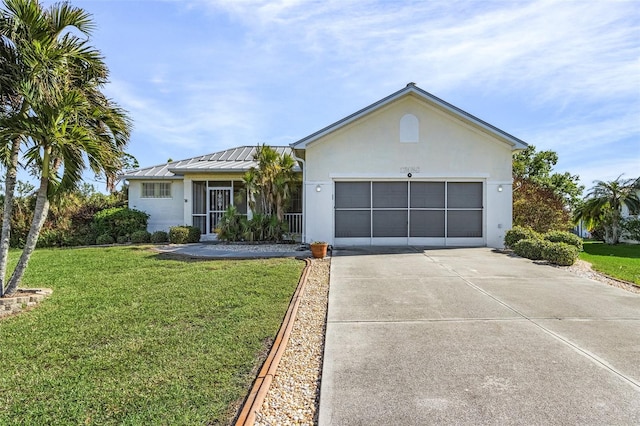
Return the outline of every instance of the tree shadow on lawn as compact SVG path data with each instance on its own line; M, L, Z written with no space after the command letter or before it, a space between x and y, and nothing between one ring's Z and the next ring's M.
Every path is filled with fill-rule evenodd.
M640 244L623 244L611 245L600 242L593 241L584 243L584 253L594 256L608 256L621 258L640 259Z

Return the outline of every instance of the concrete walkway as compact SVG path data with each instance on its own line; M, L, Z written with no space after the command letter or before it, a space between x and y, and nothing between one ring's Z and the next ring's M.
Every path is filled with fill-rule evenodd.
M312 256L310 250L301 250L299 244L272 244L268 245L254 244L226 244L220 243L202 243L182 244L174 244L159 246L154 249L161 253L169 253L189 257L197 258L220 259L245 259L268 258L284 258L288 257L305 258Z
M535 424L625 425L640 424L640 295L582 278L562 270L485 249L417 250L417 248L336 250L332 259L328 317L320 406L320 425Z

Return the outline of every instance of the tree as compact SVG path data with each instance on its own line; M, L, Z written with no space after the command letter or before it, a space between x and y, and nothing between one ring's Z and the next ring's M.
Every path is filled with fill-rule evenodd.
M611 182L595 181L593 186L586 195L584 203L577 208L574 215L575 221L584 221L585 225L590 228L600 225L604 228L604 239L607 244L615 244L619 243L622 228L622 207L626 205L632 215L640 213L640 178L630 179L622 179L622 175Z
M557 154L550 150L537 152L531 144L528 148L515 154L513 160L513 209L514 225L531 227L539 232L546 232L550 230L566 230L571 228L571 211L579 204L581 195L584 187L578 184L579 177L566 172L562 173L553 172L553 168L558 160Z
M518 189L514 191L513 204L513 221L514 225L529 227L540 233L545 233L551 230L567 230L571 228L572 222L570 213L564 204L563 199L550 189L525 179L514 178L514 187Z
M88 39L82 39L72 33L72 27L88 38L94 25L89 16L84 10L62 3L44 10L36 0L6 0L0 27L4 45L11 54L6 54L22 71L8 85L21 104L19 109L5 108L9 111L0 119L0 137L4 140L27 145L24 157L27 165L37 171L40 179L33 219L23 252L5 290L3 288L7 256L3 251L1 260L0 293L12 295L21 280L49 210L49 200L75 189L87 167L95 173L104 175L107 181L112 182L126 157L123 151L128 142L131 124L125 112L99 91L107 81L108 71L99 51L88 45ZM7 181L4 215L10 214L11 206L6 203L10 189ZM7 176L13 171L14 164L7 160ZM3 220L3 250L5 241L5 228L8 222Z
M280 222L284 219L285 210L290 200L294 184L299 181L298 175L294 172L295 160L288 154L280 155L272 148L263 144L257 147L253 158L257 163L257 167L253 167L245 173L243 178L250 207L253 211L267 215L275 215Z

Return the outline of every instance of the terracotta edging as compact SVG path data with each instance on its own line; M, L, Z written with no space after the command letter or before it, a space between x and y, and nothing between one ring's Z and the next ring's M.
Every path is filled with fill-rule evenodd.
M275 376L280 360L285 351L295 320L301 297L305 287L311 266L311 259L304 259L306 264L301 276L298 286L292 298L280 328L270 351L258 375L238 417L235 424L237 426L252 426L255 422L256 413L260 410L274 376Z

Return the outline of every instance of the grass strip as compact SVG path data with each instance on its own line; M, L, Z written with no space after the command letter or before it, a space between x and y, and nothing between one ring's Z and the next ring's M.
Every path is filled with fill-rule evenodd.
M35 310L0 321L0 420L0 424L119 424L134 425L165 424L169 425L224 424L233 416L235 404L246 395L262 355L277 331L305 263L292 259L191 261L167 259L140 246L126 247L36 250L25 277L24 286L54 288L54 293Z
M580 259L591 263L594 270L615 278L640 285L640 245L628 244L609 245L598 241L584 241L584 250L580 255Z

